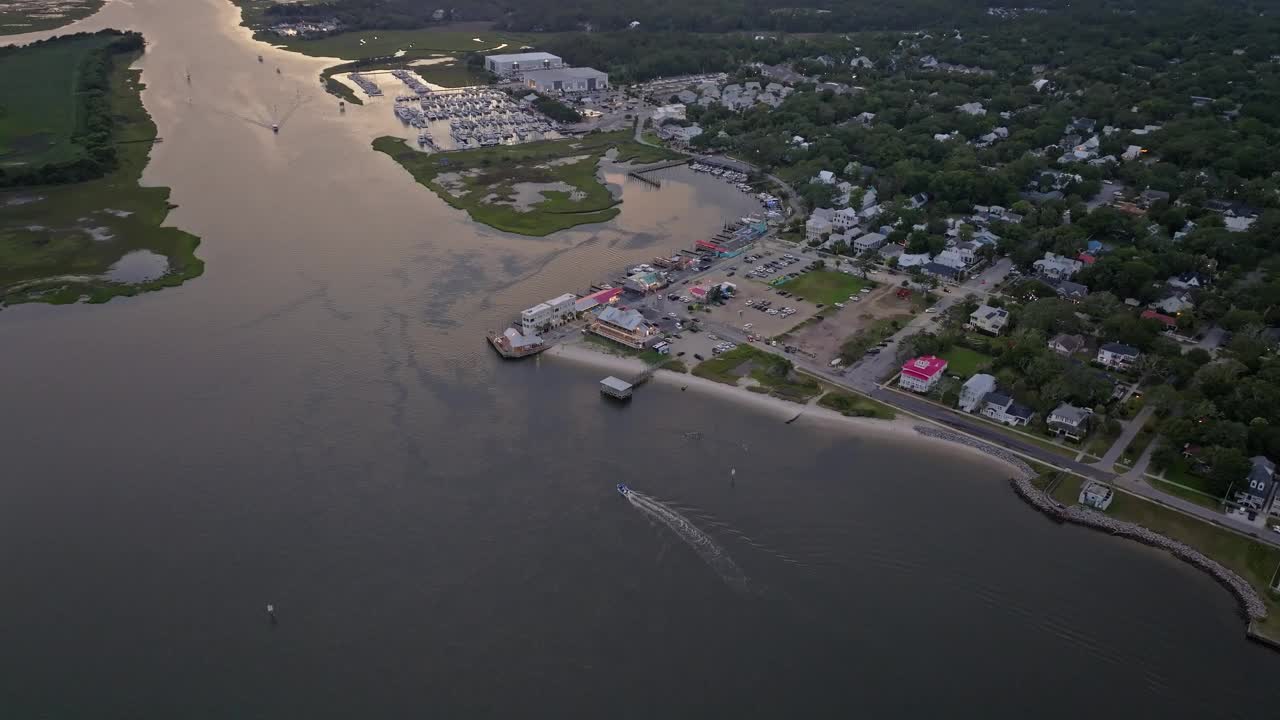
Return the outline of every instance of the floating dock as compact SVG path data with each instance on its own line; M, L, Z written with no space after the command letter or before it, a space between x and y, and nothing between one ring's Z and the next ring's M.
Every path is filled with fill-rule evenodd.
M634 386L630 383L613 376L609 376L600 381L601 394L621 400L626 400L632 397Z

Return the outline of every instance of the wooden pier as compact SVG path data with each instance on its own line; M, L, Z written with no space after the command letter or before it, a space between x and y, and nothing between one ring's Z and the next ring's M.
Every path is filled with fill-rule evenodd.
M641 181L655 188L661 188L660 181L649 178L637 171L628 172L628 176Z

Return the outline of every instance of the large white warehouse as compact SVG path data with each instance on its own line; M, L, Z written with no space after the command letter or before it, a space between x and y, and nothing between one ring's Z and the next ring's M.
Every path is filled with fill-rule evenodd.
M531 52L527 53L490 55L485 58L486 69L499 76L512 76L535 70L545 70L562 68L564 64L560 57L546 52Z
M589 92L608 88L608 74L591 68L560 68L554 69L526 71L521 75L528 88L541 92Z

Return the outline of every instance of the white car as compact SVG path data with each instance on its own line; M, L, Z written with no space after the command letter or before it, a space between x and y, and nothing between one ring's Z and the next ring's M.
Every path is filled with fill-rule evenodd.
M871 290L870 288L862 288L859 292L863 294L868 294L872 291Z
M677 313L673 312L670 312L666 314L671 318L676 318L678 317Z
M744 330L750 331L753 327L753 323L747 323L742 326Z
M834 307L839 308L837 309L842 309L846 306L843 303L837 302L835 304L834 302Z
M775 309L769 309L768 311L767 309L767 314L775 316L779 314L779 311Z
M687 296L681 296L678 300L683 303L688 303L691 299Z
M933 307L927 307L924 312L927 313L936 313L937 309Z

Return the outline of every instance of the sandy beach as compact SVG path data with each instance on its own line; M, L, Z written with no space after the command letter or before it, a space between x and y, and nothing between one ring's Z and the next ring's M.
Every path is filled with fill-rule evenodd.
M784 421L800 416L796 424L817 423L855 432L862 436L875 436L892 442L907 443L927 443L934 447L948 449L974 459L981 459L1015 469L1015 474L1021 473L1007 462L975 448L949 441L925 436L914 430L921 420L901 412L892 420L847 416L815 404L803 405L688 374L659 370L650 381L678 387L746 405ZM609 354L582 343L564 342L546 351L544 355L563 359L594 367L626 379L643 372L647 367L641 360Z

